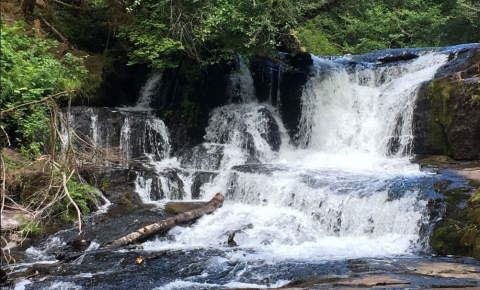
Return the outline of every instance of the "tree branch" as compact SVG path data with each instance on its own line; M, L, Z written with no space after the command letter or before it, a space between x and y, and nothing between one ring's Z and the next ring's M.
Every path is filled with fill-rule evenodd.
M0 116L2 117L13 113L20 108L36 104L43 103L51 99L56 97L74 92L76 90L68 90L64 91L51 95L40 100L30 102L26 103L7 109L0 112Z
M64 191L71 202L75 208L77 212L78 224L79 231L81 234L82 230L82 227L81 212L78 206L73 199L70 194L67 187L67 183L75 171L76 170L73 170L67 180L65 172L62 172L62 183Z
M307 19L312 19L316 17L318 15L323 12L328 12L338 7L342 4L348 0L334 0L324 5L318 7L314 9L305 12L304 17Z
M51 30L60 41L68 45L68 47L72 50L76 50L76 48L69 42L67 38L66 38L58 31L48 22L42 17L39 17L40 20Z

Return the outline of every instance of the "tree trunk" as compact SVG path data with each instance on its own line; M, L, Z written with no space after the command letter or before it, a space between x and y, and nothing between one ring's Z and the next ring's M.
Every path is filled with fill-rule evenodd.
M146 226L139 229L123 237L108 243L101 247L101 249L116 248L128 245L147 238L153 235L170 229L180 224L181 224L196 220L206 214L210 214L223 205L224 196L220 191L207 203L206 203L204 207L186 212Z

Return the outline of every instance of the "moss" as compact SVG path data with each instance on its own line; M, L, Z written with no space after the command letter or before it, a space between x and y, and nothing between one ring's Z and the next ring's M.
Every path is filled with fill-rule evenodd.
M461 87L457 81L450 81L447 76L444 78L436 79L431 82L429 86L428 97L430 104L431 111L430 114L429 127L434 137L434 147L445 155L451 155L447 137L447 133L455 115L455 109L459 106L455 102L453 95L456 95Z
M431 241L431 246L434 252L441 255L449 255L470 256L480 260L480 189L478 189L470 199L467 207L455 216L459 220L447 219L445 220L442 227L436 229L433 234ZM447 204L453 201L455 195L463 194L459 191L450 191L451 198L447 197Z
M476 188L480 188L480 180L473 180L469 181L468 185Z
M469 200L469 203L473 205L480 205L480 188L478 188L473 194Z
M452 228L448 227L443 227L435 230L432 237L431 244L432 249L437 253L443 254L445 252L444 249L446 245L447 237L450 233Z

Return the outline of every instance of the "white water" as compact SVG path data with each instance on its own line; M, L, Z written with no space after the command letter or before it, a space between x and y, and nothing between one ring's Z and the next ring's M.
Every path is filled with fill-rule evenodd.
M447 61L447 55L430 53L412 61L386 66L360 65L348 67L343 60L331 61L314 58L314 71L303 92L298 147L292 145L276 109L270 104L256 104L252 77L244 64L239 62L240 70L231 76L229 82L229 97L232 103L212 110L204 139L204 143L179 156L170 157L170 143L165 125L148 114L145 132L148 137L140 144L132 144L133 117L126 116L121 132L121 147L141 146L157 176L137 176L136 189L144 202L164 205L166 200L191 198L196 172L212 174L210 179L200 187L200 197L207 201L218 191L224 192L226 197L224 207L213 214L202 218L189 228L178 227L170 231L168 237L143 243L146 250L209 248L224 248L230 261L246 261L257 260L276 261L288 259L301 260L323 260L359 257L377 257L412 254L420 249L420 227L427 217L426 202L417 188L404 185L399 196L392 196L388 188L394 183L408 184L408 180L419 178L423 175L408 159L411 150L413 109L419 84L432 78L437 69ZM161 79L161 74L152 76L145 85L134 111L150 111L148 105ZM229 251L227 241L234 232L238 251Z
M157 94L162 82L163 71L156 73L151 75L147 80L145 84L140 91L139 98L135 106L125 107L121 110L132 111L141 111L141 112L145 111L149 112L152 110L150 105L153 97Z
M372 69L368 68L361 69L349 74L345 67L335 62L314 58L315 73L306 86L303 97L303 108L300 129L300 144L302 148L310 148L319 152L340 155L350 155L365 154L382 157L386 156L388 149L387 145L395 130L398 118L402 120L399 130L400 144L399 156L410 152L412 137L412 117L414 103L419 85L433 77L438 68L446 62L448 56L430 53L409 63Z
M237 71L231 74L229 80L228 89L228 93L230 102L241 102L246 103L255 101L255 97L253 80L250 72L248 68L242 59L235 55L235 60L237 64Z
M208 200L218 191L226 192L226 200L223 208L187 228L178 227L170 231L169 237L143 243L146 250L199 248L227 248L228 236L237 231L234 239L240 251L232 252L228 259L245 261L256 260L278 261L288 259L326 260L359 257L375 257L412 254L420 248L419 230L426 217L426 201L420 199L418 189L405 188L401 197L389 197L388 186L399 178L420 178L423 174L407 160L411 149L413 108L419 84L432 78L437 69L446 62L448 56L430 53L413 61L392 66L374 67L358 67L349 71L342 63L314 58L315 71L304 89L299 148L290 145L286 132L275 110L268 105L249 102L217 108L211 114L204 145L210 153L188 164L187 171L206 170L219 173L215 180L202 186L203 199ZM272 129L261 112L262 107L270 112L277 123L281 147L279 151L272 150L265 137ZM249 163L276 164L268 166L246 166L239 170L230 167ZM244 92L250 91L250 79L242 75ZM391 152L389 142L396 137L398 141L396 149ZM218 157L219 147L222 153L220 162L211 157ZM238 73L231 78L240 79Z

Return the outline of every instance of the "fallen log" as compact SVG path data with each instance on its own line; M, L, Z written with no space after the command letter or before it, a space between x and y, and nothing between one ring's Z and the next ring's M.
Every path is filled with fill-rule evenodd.
M101 247L100 249L116 248L125 246L147 238L153 235L170 229L180 224L187 223L195 220L207 214L210 214L223 205L224 196L220 191L207 203L201 208L191 210L166 219L146 226L138 229L135 231L125 236L110 242Z

